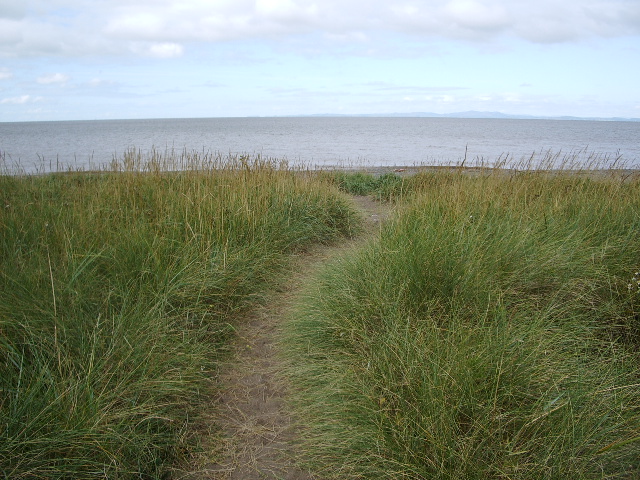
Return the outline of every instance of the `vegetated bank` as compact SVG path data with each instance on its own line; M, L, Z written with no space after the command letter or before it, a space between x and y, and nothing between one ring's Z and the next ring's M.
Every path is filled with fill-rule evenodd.
M288 347L292 353L290 373L300 388L294 405L306 426L304 447L310 466L324 478L505 479L536 479L639 478L640 470L640 176L601 171L516 171L447 169L384 180L400 213L381 228L380 238L336 261L313 279L288 326ZM335 176L339 185L374 183L362 193L377 192L376 177L346 178L344 172Z
M199 394L211 395L211 383L219 356L229 339L236 314L256 303L286 262L286 255L313 244L351 235L359 221L337 190L308 172L286 170L286 165L259 158L225 158L188 152L143 156L132 150L105 171L56 173L36 176L0 175L0 475L4 478L162 478L188 455L196 440L190 432L199 412Z

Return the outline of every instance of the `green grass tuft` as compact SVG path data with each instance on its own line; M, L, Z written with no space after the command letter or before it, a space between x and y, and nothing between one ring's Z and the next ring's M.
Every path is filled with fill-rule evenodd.
M336 261L315 279L288 327L292 361L291 374L300 387L295 405L307 426L305 448L311 466L327 478L387 478L442 479L479 478L540 479L634 478L640 474L640 406L639 357L640 297L630 280L640 263L640 183L638 179L549 172L504 173L487 171L479 175L450 171L439 171L412 176L406 183L412 195L398 207L401 213L383 227L380 238Z
M257 302L285 264L287 254L354 233L359 221L336 190L309 173L285 170L282 165L256 158L210 158L187 152L178 157L144 157L131 150L107 172L57 173L39 176L0 176L0 475L4 478L162 478L188 455L196 440L191 433L202 394L211 395L210 387L221 352L225 350L238 314Z
M338 171L328 174L328 178L341 190L347 193L360 196L371 195L381 201L390 201L401 198L404 192L405 180L400 176L394 173L386 173L381 175L375 176L371 174L360 172L346 172Z

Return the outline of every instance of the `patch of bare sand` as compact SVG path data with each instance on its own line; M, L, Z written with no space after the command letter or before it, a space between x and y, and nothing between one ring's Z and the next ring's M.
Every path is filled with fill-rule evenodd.
M203 439L203 444L209 452L220 453L223 460L218 463L200 462L200 466L182 477L197 480L212 479L238 480L278 479L289 480L310 480L318 478L297 466L296 455L297 430L295 420L289 411L286 399L291 388L284 376L284 362L278 352L282 321L300 293L303 285L324 262L376 233L380 223L389 216L390 206L374 201L371 197L353 197L355 205L361 210L367 225L366 234L352 241L342 243L338 246L318 246L303 255L297 257L285 283L277 290L266 304L258 308L242 322L238 323L234 353L226 364L222 366L219 377L222 392L216 400L212 417L223 430L223 445L207 445L207 439Z

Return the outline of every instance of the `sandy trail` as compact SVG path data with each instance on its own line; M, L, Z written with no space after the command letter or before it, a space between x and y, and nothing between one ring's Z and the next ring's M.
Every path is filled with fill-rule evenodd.
M222 386L220 397L216 400L215 417L224 431L223 459L220 463L205 465L186 477L191 479L250 480L264 479L307 480L316 479L313 475L296 467L296 435L295 420L289 411L286 399L290 388L283 374L284 362L278 352L282 323L305 283L315 271L331 258L374 234L378 229L378 225L389 213L389 206L374 201L369 197L353 197L354 202L364 215L367 226L366 233L354 240L335 246L318 246L297 258L286 281L266 304L258 308L244 321L238 325L234 353L226 364L222 366L219 378Z

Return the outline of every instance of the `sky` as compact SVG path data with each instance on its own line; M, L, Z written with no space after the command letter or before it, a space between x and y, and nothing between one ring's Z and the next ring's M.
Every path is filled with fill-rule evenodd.
M0 122L16 121L266 116L326 114L364 114L483 111L543 116L640 117L640 0L105 0L0 0Z

